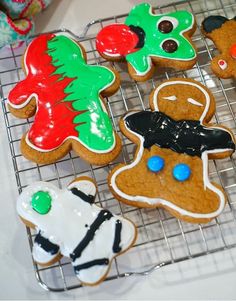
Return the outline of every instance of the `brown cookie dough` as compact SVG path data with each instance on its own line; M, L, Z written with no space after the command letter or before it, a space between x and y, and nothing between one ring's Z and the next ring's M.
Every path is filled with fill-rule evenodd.
M223 189L216 184L211 182L208 176L208 158L223 158L232 154L235 149L234 135L231 131L220 125L213 125L209 123L215 111L215 104L214 97L208 89L194 80L177 78L163 82L153 91L150 97L150 103L151 111L130 111L120 120L120 127L123 134L138 146L133 161L129 164L121 164L115 167L109 175L109 186L113 194L118 200L133 206L142 207L163 207L176 217L188 222L199 223L204 223L209 221L220 214L224 208L226 199Z
M208 38L212 40L217 48L219 50L220 54L214 57L211 62L211 66L213 71L218 77L226 79L226 78L235 77L236 79L236 17L230 20L225 17L217 15L218 16L210 16L203 21L201 29L203 34Z

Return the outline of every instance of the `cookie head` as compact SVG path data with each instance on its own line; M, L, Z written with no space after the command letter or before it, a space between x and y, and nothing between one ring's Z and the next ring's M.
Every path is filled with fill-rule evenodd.
M214 106L213 97L209 91L199 83L195 81L187 80L179 80L170 80L163 83L157 87L151 95L150 101L151 108L156 111L159 111L167 115L175 120L198 120L203 121L210 120L212 116L212 109Z
M214 57L211 63L212 69L216 75L222 78L228 78L233 76L236 77L236 16L232 19L228 19L225 17L216 15L218 16L211 16L205 19L202 24L202 31L204 35L212 40L216 46L216 47L220 54Z

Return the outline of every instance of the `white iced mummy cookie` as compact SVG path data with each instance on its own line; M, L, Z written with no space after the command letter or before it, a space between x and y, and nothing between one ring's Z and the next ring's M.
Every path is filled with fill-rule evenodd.
M20 217L27 226L37 229L37 234L34 241L33 250L33 258L38 264L45 265L50 265L64 256L71 258L76 275L84 285L94 285L99 283L104 280L109 270L113 258L124 252L132 246L136 239L136 228L132 222L122 217L114 215L109 211L94 204L96 192L96 187L92 179L85 177L81 177L69 184L67 188L61 190L49 183L43 182L37 182L27 187L18 198L17 203L17 210Z

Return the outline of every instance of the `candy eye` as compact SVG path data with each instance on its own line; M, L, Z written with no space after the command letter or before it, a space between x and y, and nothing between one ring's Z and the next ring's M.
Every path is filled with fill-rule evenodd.
M31 199L31 205L33 209L37 212L42 215L46 214L50 211L51 207L52 198L51 197L49 193L44 191L39 191L34 194L33 195Z
M219 60L218 62L218 66L223 70L225 70L227 67L228 66L225 60Z
M190 175L191 175L191 171L190 167L186 164L182 163L178 164L173 168L173 169L172 173L174 178L178 181L183 182L189 179Z
M170 39L166 39L168 40L164 40L161 45L162 49L166 52L168 53L172 53L176 51L178 48L178 42L176 40Z
M178 26L178 20L176 18L164 16L165 17L160 18L160 19L157 23L157 27L160 32L165 34L169 33Z
M164 168L165 163L163 158L159 156L153 156L149 158L147 164L148 169L153 172L156 173L160 171Z

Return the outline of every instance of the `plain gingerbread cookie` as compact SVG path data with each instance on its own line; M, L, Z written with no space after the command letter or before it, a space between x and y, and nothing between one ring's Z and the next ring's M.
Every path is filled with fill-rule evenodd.
M117 157L121 149L121 140L114 130L106 109L103 97L114 94L119 87L119 76L115 71L103 66L87 65L85 52L80 44L63 35L45 34L34 39L29 45L23 58L23 68L26 74L26 78L18 83L9 94L8 99L9 110L14 115L20 118L28 118L34 116L34 120L27 133L24 134L21 140L21 151L26 158L37 163L52 163L63 157L72 149L85 160L92 164L102 165L108 163Z
M120 127L123 134L137 145L134 160L129 164L120 164L113 169L109 176L109 187L116 198L120 201L136 207L163 207L176 217L188 222L199 223L205 223L219 215L225 207L226 197L223 189L218 185L211 182L208 176L208 159L224 158L231 155L235 149L234 137L231 131L221 125L213 125L209 123L215 111L215 104L214 97L208 89L196 81L188 79L171 79L160 84L153 92L150 97L151 111L130 111L120 120Z

